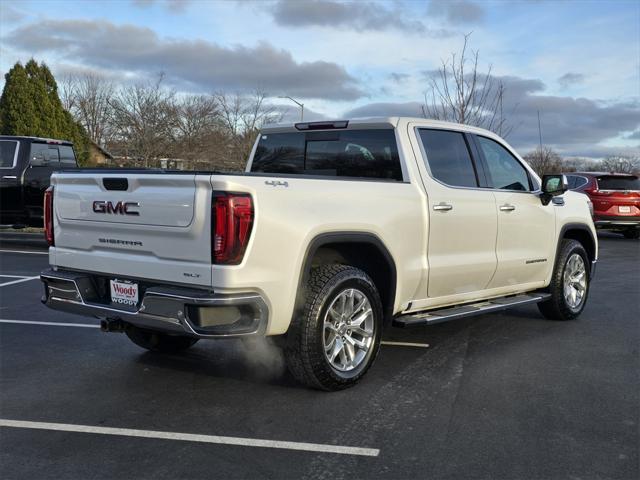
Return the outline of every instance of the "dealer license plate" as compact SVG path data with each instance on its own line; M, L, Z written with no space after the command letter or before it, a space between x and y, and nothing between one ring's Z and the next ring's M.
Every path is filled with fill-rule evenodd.
M630 213L631 211L631 207L629 206L620 206L618 207L619 213Z
M130 306L135 306L138 302L138 285L137 283L114 280L110 280L111 299L113 303Z

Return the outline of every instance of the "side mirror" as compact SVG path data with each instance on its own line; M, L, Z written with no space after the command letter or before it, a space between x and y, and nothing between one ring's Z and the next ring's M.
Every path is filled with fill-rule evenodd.
M568 182L566 176L562 174L556 175L544 175L542 181L542 201L544 205L548 204L552 197L561 195L568 190Z

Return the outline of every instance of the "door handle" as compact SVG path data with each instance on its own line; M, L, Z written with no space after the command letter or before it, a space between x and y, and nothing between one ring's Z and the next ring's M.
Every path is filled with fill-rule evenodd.
M2 179L17 179L17 176L9 175L5 175L7 176L2 176Z
M452 205L441 202L442 203L433 206L433 210L436 211L449 211L453 209L453 207Z
M513 211L517 208L514 205L506 204L501 206L498 208L502 211L505 211L510 212L508 211Z

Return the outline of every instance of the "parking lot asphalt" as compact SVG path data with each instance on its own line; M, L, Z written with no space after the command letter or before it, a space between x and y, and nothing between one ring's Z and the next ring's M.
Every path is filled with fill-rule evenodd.
M50 311L39 303L43 288L35 277L47 264L46 254L3 246L0 252L0 443L0 476L4 479L66 478L388 478L497 479L526 478L635 479L639 477L640 389L640 242L604 234L600 239L600 261L586 310L577 321L564 322L545 321L533 306L411 330L388 329L383 336L386 342L415 343L419 346L386 344L366 378L355 388L332 394L300 388L288 375L278 350L268 344L246 344L238 340L201 341L182 356L153 354L136 347L124 335L99 332L97 320Z

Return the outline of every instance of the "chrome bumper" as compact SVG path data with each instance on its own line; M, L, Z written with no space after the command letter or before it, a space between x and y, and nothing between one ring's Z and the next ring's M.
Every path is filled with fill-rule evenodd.
M100 300L94 280L90 274L59 270L47 270L42 272L40 277L45 286L45 293L41 302L53 309L110 320L118 320L139 327L202 338L223 338L265 334L268 318L268 308L262 296L253 293L225 295L200 290L169 286L153 286L145 289L138 307L129 310L117 307ZM217 309L230 307L237 311L237 318L232 322L203 325L200 317L215 318Z

